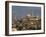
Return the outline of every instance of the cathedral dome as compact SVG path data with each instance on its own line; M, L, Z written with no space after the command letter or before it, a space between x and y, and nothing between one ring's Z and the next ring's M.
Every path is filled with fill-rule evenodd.
M28 14L26 15L29 17L32 15Z

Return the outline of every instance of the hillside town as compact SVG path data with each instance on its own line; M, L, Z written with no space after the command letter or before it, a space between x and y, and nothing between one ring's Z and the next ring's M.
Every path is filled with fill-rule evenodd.
M17 20L15 19L13 24L12 25L12 29L13 31L17 31L28 30L40 30L41 28L41 17L37 16L33 16L29 14L25 15L27 16L21 17L21 18ZM16 17L15 16L15 18L16 18Z

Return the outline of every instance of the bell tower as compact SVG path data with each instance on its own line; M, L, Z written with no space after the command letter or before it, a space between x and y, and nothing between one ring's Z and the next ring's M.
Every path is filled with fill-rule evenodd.
M29 13L31 17L32 15L32 10L29 10Z

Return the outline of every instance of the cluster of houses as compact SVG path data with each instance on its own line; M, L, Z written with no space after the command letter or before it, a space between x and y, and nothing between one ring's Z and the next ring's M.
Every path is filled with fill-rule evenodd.
M27 16L23 17L19 20L17 20L13 23L15 24L12 24L12 27L13 31L18 31L21 30L19 31L26 30L37 30L41 29L41 17L37 16L38 17L34 16L31 16L29 13Z

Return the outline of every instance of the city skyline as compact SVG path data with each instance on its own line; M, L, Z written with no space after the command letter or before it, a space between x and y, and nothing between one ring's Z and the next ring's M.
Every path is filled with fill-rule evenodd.
M15 15L17 19L21 19L20 18L25 16L29 14L33 16L41 16L41 7L34 7L30 6L32 7L24 6L12 6L12 15L14 19Z

